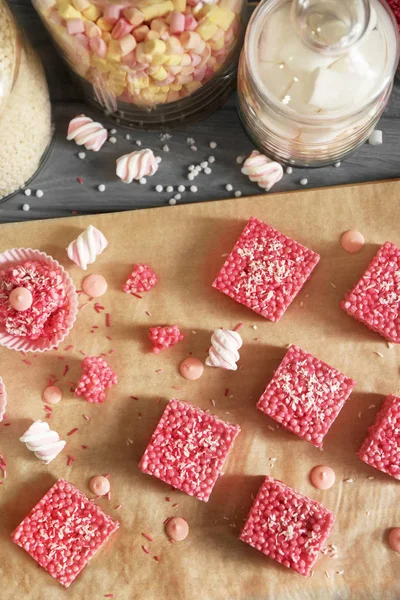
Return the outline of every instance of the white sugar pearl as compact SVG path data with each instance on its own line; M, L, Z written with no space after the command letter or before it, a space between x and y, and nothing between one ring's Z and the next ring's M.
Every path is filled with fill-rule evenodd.
M177 193L179 194L176 194L174 197L176 201L177 199L177 201L181 199L182 198L181 194Z
M198 151L197 150L197 147L194 145L193 145L189 148L194 152Z
M177 189L178 189L179 192L184 192L185 190L185 186L183 185L179 185Z
M194 175L193 173L189 173L187 178L188 178L189 181L193 181L195 176Z
M191 145L195 143L195 141L192 137L188 137L186 140L186 143L190 145Z
M204 169L208 167L208 162L206 161L204 161L200 163L201 168Z
M139 179L139 183L143 185L147 183L147 179L144 177L143 177Z
M375 129L377 130L373 130L368 139L368 143L373 146L377 145L381 145L383 142L383 132L380 130Z
M142 144L141 140L136 140L136 145L140 147Z
M169 205L176 205L176 200L175 198L171 198L169 201Z
M191 186L190 187L190 191L194 193L196 193L198 190L197 186L193 185Z
M130 140L131 138L130 134L128 132L126 135L125 133L125 138L126 140Z
M173 186L167 186L166 189L167 192L169 193L173 192Z
M204 169L204 173L207 175L211 174L212 173L212 169L208 167Z
M308 180L307 178L303 178L300 180L300 184L304 186L308 184Z
M114 137L110 137L108 140L110 143L115 144L117 141L118 140Z
M111 134L113 135L117 133L117 130L114 128L110 130L110 134Z
M288 174L292 174L293 172L293 168L289 166L286 169L286 173Z
M215 158L214 156L210 156L209 158L208 156L208 162L211 164L215 162Z
M339 168L341 166L341 162L340 161L335 163L334 162L334 166L335 168Z
M188 169L189 171L193 171L195 168L195 167L193 164L189 166Z
M217 143L215 141L211 141L209 144L209 146L212 150L213 149L217 148Z
M165 144L162 149L164 152L169 152L170 150L168 145L166 144Z
M30 205L28 204L23 204L22 209L22 210L26 212L30 210Z
M162 158L158 156L156 157L156 161L159 165L162 161Z
M24 192L25 196L29 196L27 197L31 196L31 189L28 188L24 190Z
M99 184L97 188L99 192L104 192L106 190L106 186L103 184Z
M86 153L84 152L79 152L78 154L78 158L82 160L86 157Z
M230 192L231 191L233 191L233 186L230 184L226 184L225 189Z
M44 193L41 189L38 189L36 192L35 196L39 198L43 197Z
M157 192L161 193L163 190L163 186L159 184L158 184L155 189L156 189Z
M242 192L240 191L235 191L234 196L237 198L242 196Z
M238 156L236 159L236 163L238 164L242 164L244 162L245 158L244 156Z

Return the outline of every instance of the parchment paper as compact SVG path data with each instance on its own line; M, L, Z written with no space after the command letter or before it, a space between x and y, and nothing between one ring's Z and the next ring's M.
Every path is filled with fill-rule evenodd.
M92 600L113 593L116 600L399 600L400 556L390 550L387 541L389 529L400 525L400 483L362 463L355 454L387 393L399 393L399 347L388 348L386 341L346 315L338 306L345 292L361 275L374 254L385 239L400 244L399 219L400 182L381 183L257 197L197 205L0 226L0 251L16 246L38 248L57 258L68 269L79 289L84 273L70 262L63 248L91 223L104 232L110 246L87 271L101 273L108 279L109 291L100 301L111 315L111 328L106 329L104 313L96 314L91 303L80 311L77 325L59 350L32 358L33 366L25 365L23 355L0 348L0 373L7 387L9 402L6 421L0 425L0 450L8 464L8 477L0 486L0 575L2 600ZM63 476L88 495L91 476L110 472L111 500L97 500L106 512L121 521L121 527L70 587L65 590L8 538L11 532L56 480ZM250 215L258 217L321 254L322 259L309 282L278 324L270 323L211 288L211 283ZM242 430L207 505L139 472L138 463L168 399L175 397L191 402L241 426ZM321 557L312 578L304 578L271 560L238 540L239 530L265 474L272 475L322 503L336 514L337 521L328 543L338 545L338 558ZM271 431L277 424L255 409L255 404L291 342L299 345L358 381L358 385L326 437L323 452L281 429ZM43 465L17 440L33 419L44 417L41 395L50 373L57 375L65 397L53 410L49 425L68 441L66 449L48 466ZM178 365L190 353L205 360L212 330L220 326L233 328L238 322L244 322L240 367L237 373L208 368L200 380L188 383L179 376ZM74 398L66 381L76 382L83 351L94 356L113 349L108 359L118 373L120 384L109 392L105 405L92 405ZM140 300L120 291L133 262L150 264L159 275L160 283ZM185 341L157 356L151 353L147 335L149 325L176 323L185 331ZM163 521L172 514L188 518L191 536L183 543L170 544L163 531ZM335 468L338 483L329 491L315 491L308 478L311 467L323 463ZM351 227L363 231L367 244L359 254L347 255L338 244L341 233ZM75 426L80 430L70 437L64 437ZM140 533L145 532L155 539L149 543ZM77 460L68 468L68 453ZM70 370L61 377L67 363ZM142 544L152 552L144 554Z

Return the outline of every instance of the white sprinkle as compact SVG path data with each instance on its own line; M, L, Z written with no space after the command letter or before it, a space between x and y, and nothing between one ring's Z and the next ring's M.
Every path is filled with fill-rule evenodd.
M181 193L185 191L185 189L186 189L184 185L179 185L177 189L178 189L178 192L182 192Z
M179 194L177 194L174 196L175 200L179 201L179 199L180 201L182 197L181 194L177 193Z
M372 405L369 405L368 409L372 409L377 407L376 406L375 404L370 404Z
M387 345L389 349L392 349L394 346L394 344L390 342L387 342Z
M229 256L229 253L225 253L221 255L221 257L225 257Z
M157 192L161 193L163 190L163 186L159 184L155 187L155 188Z
M308 184L308 180L307 178L303 178L300 180L300 184L304 186Z
M194 335L198 334L197 333L197 331L193 330L190 332Z
M235 191L234 194L235 197L238 198L242 196L242 192L238 190L239 191Z
M142 144L141 140L136 140L136 142L135 142L138 147L140 147Z
M162 149L164 152L169 152L170 150L168 145L166 144L165 144Z
M310 578L312 578L314 575L315 571L313 569L310 574Z
M117 141L117 139L113 136L109 138L108 141L113 144L115 144Z
M207 175L211 174L212 173L212 169L208 167L204 169L204 173Z
M110 134L113 135L117 133L117 130L114 128L110 130Z
M330 285L334 288L336 289L338 287L333 283L331 281Z
M252 326L253 330L257 330L257 325L254 325Z
M188 168L189 171L193 171L195 168L195 167L192 163Z
M172 138L171 134L167 133L161 133L160 136L159 135L161 141L163 142L168 140Z
M104 192L106 190L106 186L103 184L99 184L97 188L99 192Z
M275 431L275 428L273 426L269 425L268 424L268 429L272 431Z
M197 186L193 185L191 186L190 187L190 191L194 193L196 193L198 190Z
M159 165L162 161L162 158L158 156L156 157L156 161Z
M125 133L125 138L126 140L130 140L131 138L130 134L128 132L126 135Z
M28 188L24 190L24 192L25 196L29 196L27 197L31 196L31 189Z
M236 163L238 164L242 164L244 162L245 158L244 156L237 156L236 159Z
M175 198L171 198L169 201L169 205L176 205L176 200Z
M366 515L370 515L370 511L368 511L367 510Z
M38 189L36 192L35 196L39 198L43 197L44 193L41 189Z
M348 483L352 483L355 481L351 478L348 478L344 480L344 482Z
M187 178L188 178L189 181L193 181L195 177L196 176L192 173L189 173Z
M368 143L373 146L377 145L381 145L383 142L383 134L381 130L373 130L368 139Z
M26 212L30 210L30 205L28 204L23 204L22 209L22 210Z
M215 401L213 400L215 399L210 399L210 401L213 407L217 406L216 405Z
M227 184L225 187L226 191L233 191L233 186L231 184Z
M366 479L370 480L374 480L374 477L372 476L368 476L368 478Z
M289 166L286 169L286 173L288 174L292 174L293 172L293 168Z
M166 192L168 193L172 193L173 191L173 186L167 186L166 188Z
M336 574L339 575L343 575L344 574L344 570L339 570L341 571L336 571Z
M211 164L215 162L215 157L211 155L211 156L208 157L208 162Z
M282 103L286 105L289 104L290 100L291 100L291 96L289 95L285 95L283 99L282 98Z
M339 168L341 166L341 162L339 161L335 163L334 162L334 167L337 168Z
M358 414L358 418L361 418L362 414L361 410Z
M215 141L211 141L209 144L209 146L212 150L213 149L217 148L217 143Z
M190 146L190 149L194 152L198 151L197 150L197 147L195 145L191 145L193 146Z
M186 143L189 145L193 145L195 142L195 140L193 138L189 137L186 139Z
M376 351L373 353L379 357L383 358L385 356L380 352Z
M84 152L79 152L78 154L78 158L82 160L86 157L86 153Z
M208 162L206 161L204 161L200 163L200 165L202 169L206 169L208 166Z
M143 185L147 183L147 179L144 177L143 177L139 179L139 183Z

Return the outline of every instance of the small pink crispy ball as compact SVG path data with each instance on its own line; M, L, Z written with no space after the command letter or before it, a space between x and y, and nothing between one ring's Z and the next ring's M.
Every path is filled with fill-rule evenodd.
M400 553L400 528L395 528L390 532L389 537L389 543L391 547L395 552Z
M319 465L312 470L310 477L312 485L316 488L322 490L326 490L330 488L334 485L336 479L335 472L329 466Z
M90 489L95 495L99 496L103 496L107 494L110 490L110 483L108 479L103 476L99 475L92 478L90 482Z
M341 237L341 243L342 247L346 252L351 253L355 253L360 251L363 247L365 243L364 236L359 231L353 230L349 230L344 233Z
M190 381L199 379L202 375L204 371L204 366L202 362L198 359L193 357L189 357L183 361L180 365L180 372L182 376L186 379Z
M46 403L51 404L56 404L60 402L62 398L62 390L57 386L49 386L44 390L43 395L43 399Z
M9 302L12 308L18 311L24 311L28 310L31 306L33 301L32 293L27 288L21 287L17 287L10 293L9 298Z
M105 294L107 290L108 285L106 279L102 275L96 274L93 274L86 276L82 283L82 288L85 294L91 297L99 297Z
M188 536L189 532L189 526L186 520L182 518L178 517L172 517L166 524L166 533L170 539L176 542L183 541Z

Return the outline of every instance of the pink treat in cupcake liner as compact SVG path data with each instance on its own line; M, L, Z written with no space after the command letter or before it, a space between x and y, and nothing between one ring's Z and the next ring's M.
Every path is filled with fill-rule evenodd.
M88 402L95 403L100 403L104 402L106 395L106 390L118 383L117 375L102 357L86 357L82 362L81 367L82 371L82 375L76 386L75 392L75 396L80 397L84 397Z
M51 257L37 250L27 249L12 249L0 254L0 345L19 351L32 352L43 352L58 346L66 337L74 324L78 310L78 299L75 287L70 277L59 263ZM8 299L10 292L17 287L27 287L33 295L33 305L26 311L17 311L12 308Z
M7 402L7 395L5 386L1 377L0 378L0 422L2 421L6 410Z

